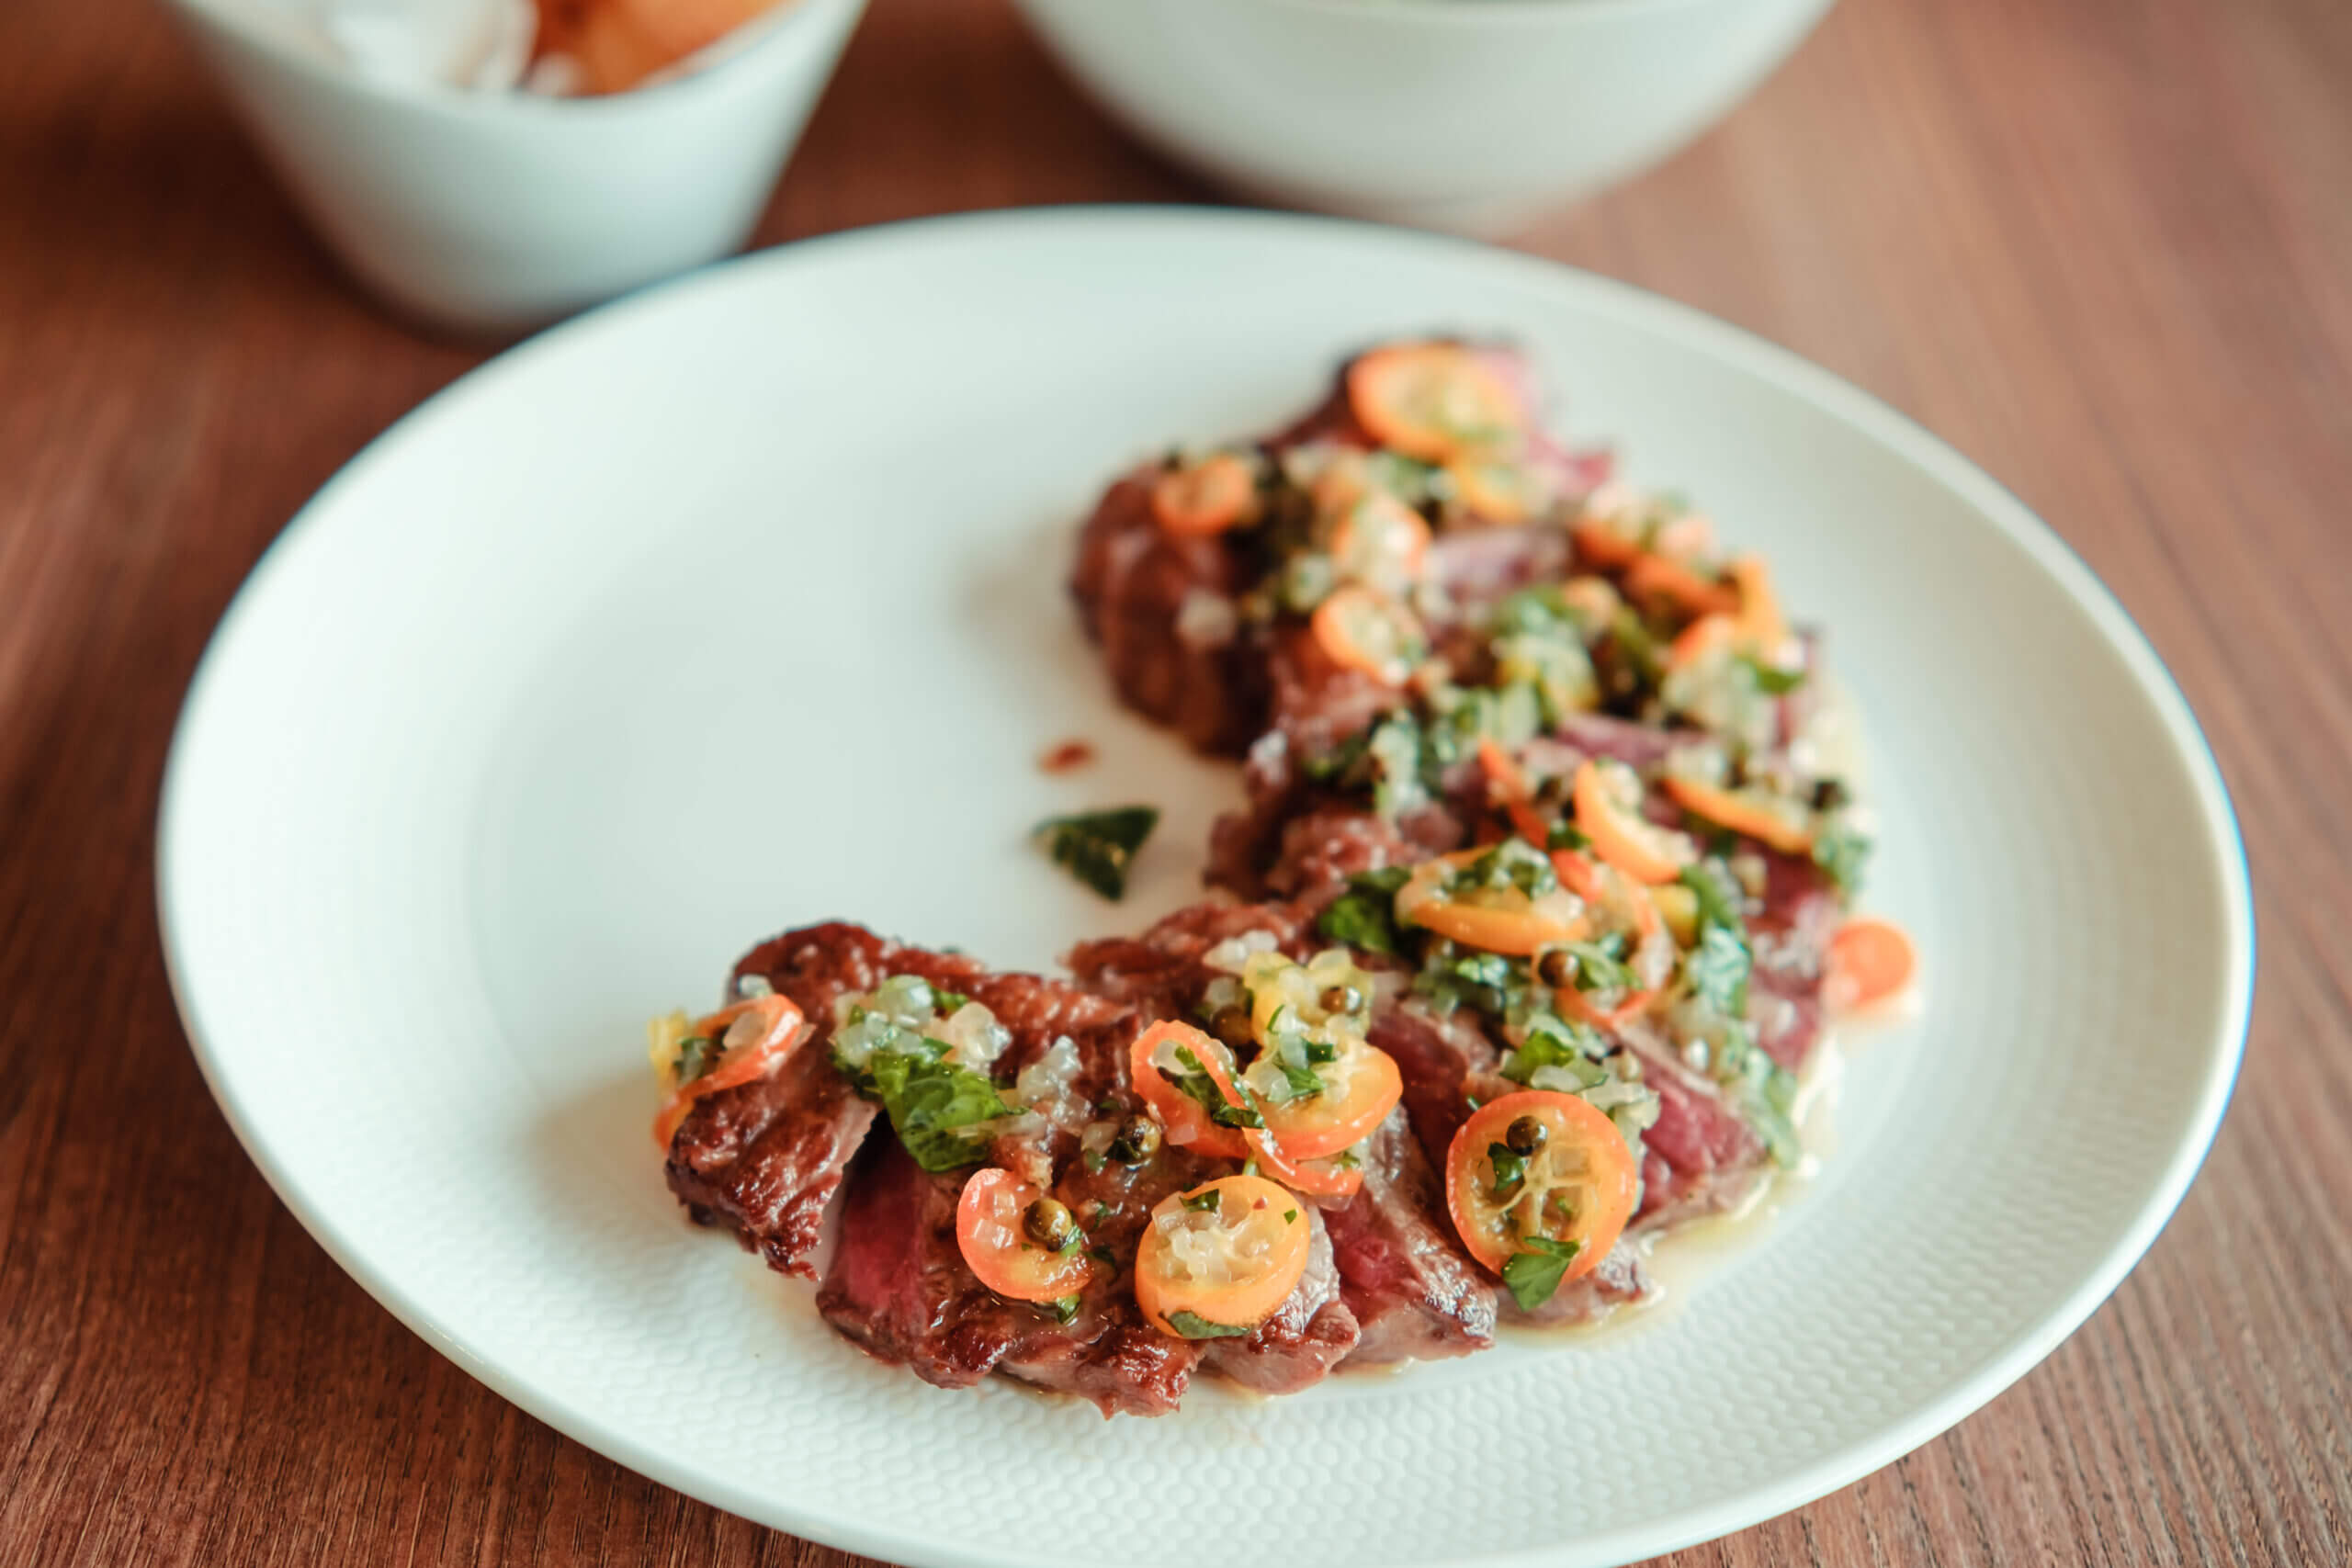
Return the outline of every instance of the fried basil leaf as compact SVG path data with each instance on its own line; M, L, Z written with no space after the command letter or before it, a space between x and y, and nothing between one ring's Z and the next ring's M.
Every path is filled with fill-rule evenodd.
M1567 1269L1582 1249L1581 1241L1560 1241L1542 1236L1521 1237L1522 1249L1506 1260L1502 1269L1503 1280L1521 1310L1532 1312L1555 1294Z
M1103 897L1115 901L1123 896L1131 862L1158 823L1159 811L1149 806L1133 806L1051 818L1040 823L1033 832L1056 863Z
M1247 1337L1255 1331L1255 1325L1237 1325L1214 1323L1190 1312L1179 1311L1168 1314L1168 1323L1182 1337L1193 1340L1213 1338Z
M876 1049L869 1058L864 1072L855 1076L861 1089L881 1102L899 1140L918 1164L927 1171L943 1172L978 1162L985 1156L989 1122L1014 1113L986 1076L943 1059L947 1048L941 1043L924 1038L912 1049Z

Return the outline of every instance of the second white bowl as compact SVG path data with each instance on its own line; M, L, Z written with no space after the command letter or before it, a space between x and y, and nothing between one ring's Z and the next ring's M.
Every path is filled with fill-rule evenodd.
M1031 22L1072 74L1140 137L1219 181L1284 204L1482 234L1508 231L1544 209L1629 175L1674 151L1727 112L1807 35L1831 0L1018 0Z

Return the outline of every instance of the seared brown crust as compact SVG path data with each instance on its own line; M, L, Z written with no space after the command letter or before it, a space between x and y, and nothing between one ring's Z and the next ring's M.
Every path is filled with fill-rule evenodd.
M1148 498L1159 468L1154 464L1118 481L1106 493L1082 529L1070 587L1085 630L1102 648L1105 666L1123 700L1140 713L1176 730L1194 748L1212 754L1238 755L1263 726L1265 708L1262 653L1238 634L1224 641L1204 634L1197 619L1187 636L1187 600L1230 601L1250 586L1248 561L1222 536L1180 538L1157 526Z

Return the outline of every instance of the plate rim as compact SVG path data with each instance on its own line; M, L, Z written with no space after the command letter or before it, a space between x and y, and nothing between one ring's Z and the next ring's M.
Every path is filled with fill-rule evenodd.
M1252 231L1272 244L1283 232L1346 236L1365 247L1410 251L1503 274L1534 288L1582 292L1635 324L1686 342L1770 383L1922 468L2024 550L2121 658L2185 764L2221 881L2226 964L2217 1042L2186 1134L2120 1238L2052 1311L1955 1381L1944 1393L1792 1472L1676 1516L1538 1547L1449 1558L1442 1568L1533 1568L1574 1552L1583 1562L1626 1562L1722 1537L1805 1506L1893 1463L1962 1421L2030 1372L2108 1300L2167 1226L2210 1153L2242 1069L2251 1021L2257 937L2245 840L2218 759L2177 680L2117 595L2068 541L2006 486L1905 412L1763 335L1633 284L1526 253L1364 221L1275 211L1127 204L1090 204L922 216L791 242L700 268L577 316L497 354L443 386L375 434L304 502L254 561L206 641L179 706L159 791L154 855L156 909L167 982L199 1072L239 1142L276 1194L336 1265L413 1332L499 1396L582 1445L660 1483L767 1527L870 1557L949 1568L1030 1568L1024 1560L928 1535L815 1514L732 1484L637 1441L555 1390L513 1375L373 1264L278 1160L210 1043L177 936L179 842L188 835L186 775L190 738L216 696L224 651L299 540L423 429L560 347L669 308L674 299L850 252L999 231L1034 243L1060 231L1099 231L1125 225Z

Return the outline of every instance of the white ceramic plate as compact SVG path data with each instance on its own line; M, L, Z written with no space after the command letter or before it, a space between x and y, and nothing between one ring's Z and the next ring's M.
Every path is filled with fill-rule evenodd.
M1957 1421L2030 1368L2094 1308L2151 1242L2195 1172L2228 1096L2249 1005L2251 916L2232 813L2190 715L2146 645L2086 570L2002 489L1883 406L1765 344L1619 285L1451 242L1290 218L1163 211L1061 212L924 223L801 245L727 266L555 332L472 375L397 425L319 495L253 577L209 650L184 714L164 800L159 883L172 971L204 1069L243 1142L286 1201L346 1269L436 1346L511 1399L620 1461L742 1515L883 1558L927 1565L1616 1563L1742 1527L1854 1480ZM1198 1389L1177 1417L1114 1422L1004 1386L951 1394L866 1360L817 1321L809 1292L684 1220L660 1181L640 1020L707 997L753 938L833 915L1022 965L1187 900L1210 817L1238 786L1113 705L1061 589L1072 525L1108 475L1173 436L1255 431L1319 394L1337 355L1374 337L1436 327L1513 335L1532 348L1571 431L1617 440L1635 476L1677 484L1778 563L1789 603L1819 620L1869 719L1885 831L1871 902L1908 922L1924 950L1930 1008L1853 1062L1825 1172L1645 1331L1579 1348L1535 1343L1263 1404ZM1126 908L1105 907L1043 864L1023 832L1049 810L1143 798L1170 807ZM1048 779L1033 758L1073 733L1102 748L1095 770Z

